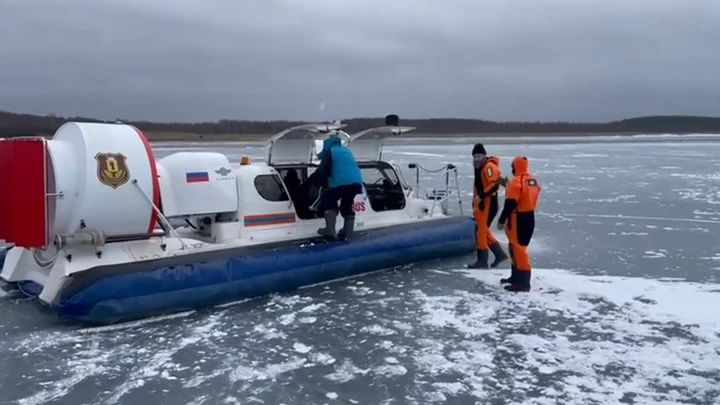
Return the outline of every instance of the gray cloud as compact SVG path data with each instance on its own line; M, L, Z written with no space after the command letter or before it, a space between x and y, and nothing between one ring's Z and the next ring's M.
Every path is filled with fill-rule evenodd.
M640 0L626 1L588 0L307 0L0 0L0 109L40 113L161 120L270 119L330 119L355 116L378 116L391 112L414 117L447 116L510 120L606 120L646 114L717 114L720 95L720 0Z

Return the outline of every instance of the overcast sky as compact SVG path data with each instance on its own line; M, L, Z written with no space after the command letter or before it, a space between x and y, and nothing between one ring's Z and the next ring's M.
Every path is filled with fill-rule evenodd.
M19 112L116 118L185 121L227 119L334 119L397 113L402 117L458 117L500 120L574 120L599 121L654 114L691 114L720 115L720 0L0 0L0 109Z

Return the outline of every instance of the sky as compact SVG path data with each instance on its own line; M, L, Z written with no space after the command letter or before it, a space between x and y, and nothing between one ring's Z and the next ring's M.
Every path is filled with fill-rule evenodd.
M225 119L272 120L320 120L382 116L392 113L414 118L447 117L534 121L604 121L644 115L675 114L720 115L720 0L0 0L0 110L45 114L161 121L199 121Z

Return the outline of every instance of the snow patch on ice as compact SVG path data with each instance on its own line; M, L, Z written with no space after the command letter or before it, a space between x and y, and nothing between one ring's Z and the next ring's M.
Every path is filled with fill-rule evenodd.
M367 333L375 335L386 336L393 335L397 333L397 332L391 329L384 327L380 325L374 324L366 327L362 327L360 331L364 333Z
M533 387L540 389L547 403L620 403L624 397L633 397L636 403L675 403L717 397L720 393L717 387L720 355L720 320L714 313L720 305L720 285L605 276L589 277L562 270L538 269L534 271L533 292L526 294L510 294L499 288L498 279L508 274L502 271L459 271L480 283L477 293L459 291L453 295L435 296L416 291L417 299L423 301L423 320L429 333L440 329L457 332L454 338L420 341L422 348L415 351L414 362L424 372L417 382L426 390L426 402L441 402L464 391L483 401L502 397L513 403L530 403L523 394ZM437 385L437 379L453 378L453 385ZM507 373L505 378L498 377L500 371ZM539 328L539 333L528 332Z
M676 192L682 200L688 200L697 201L713 205L720 205L720 188L709 187L704 182L701 184L702 188L693 188L673 189L672 191Z
M712 211L706 211L696 210L692 212L694 215L703 216L720 216L720 212Z
M587 199L587 201L592 202L613 203L622 202L632 202L632 200L636 198L636 195L619 195L607 198Z
M720 253L716 253L714 256L706 257L700 257L699 259L703 260L707 260L720 261Z
M371 369L361 369L355 365L352 361L348 359L339 365L335 367L335 371L325 376L329 380L341 383L347 382L353 379L358 375L363 375L368 373Z
M645 251L643 258L649 258L654 259L659 258L663 258L667 257L667 250L663 249L658 249L657 251L653 251L651 250Z
M306 353L310 352L312 349L311 347L298 342L293 344L293 347L296 352L305 354Z
M298 357L291 357L290 359L284 362L275 364L271 363L260 367L253 365L242 365L238 366L230 373L229 378L230 382L262 380L275 380L279 375L301 368L306 365L306 360Z
M720 180L720 173L699 174L693 173L672 173L669 177L673 177L685 179L708 180Z
M302 317L297 320L301 323L309 324L314 323L318 320L317 319L316 317Z

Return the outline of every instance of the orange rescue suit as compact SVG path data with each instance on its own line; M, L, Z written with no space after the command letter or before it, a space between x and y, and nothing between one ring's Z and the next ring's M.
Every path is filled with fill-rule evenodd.
M498 211L498 200L497 193L499 186L499 180L501 175L499 167L499 158L495 156L489 156L483 166L475 171L475 176L473 192L473 215L476 226L476 245L478 250L487 250L489 246L497 242L490 229L491 224Z
M506 193L504 207L498 222L506 224L504 228L509 242L509 250L512 266L519 272L531 272L531 265L527 249L533 235L535 226L535 210L541 189L539 182L533 175L528 172L528 159L523 156L516 156L512 163L514 176L506 185Z

